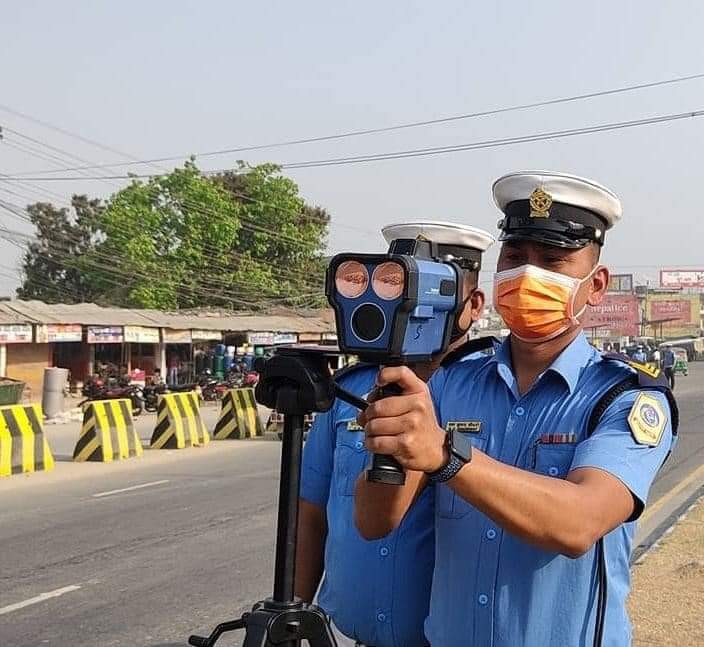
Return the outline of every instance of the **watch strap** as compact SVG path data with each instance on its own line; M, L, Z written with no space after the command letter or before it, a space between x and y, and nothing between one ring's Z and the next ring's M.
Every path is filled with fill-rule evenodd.
M450 459L443 467L436 471L428 474L429 480L434 483L442 483L446 482L455 476L466 463L450 452Z

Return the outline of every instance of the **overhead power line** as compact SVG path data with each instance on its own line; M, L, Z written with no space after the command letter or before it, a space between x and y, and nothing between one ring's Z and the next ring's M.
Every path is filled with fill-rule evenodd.
M431 119L402 123L389 126L354 130L318 136L291 139L270 143L234 147L196 153L194 155L201 158L244 152L248 152L342 139L442 124L560 104L580 101L600 97L625 93L695 80L704 78L704 73L684 76L596 91L569 96L522 103L467 113L447 116ZM71 171L128 166L139 164L151 164L185 159L189 154L176 155L119 163L110 163L71 167ZM0 104L0 109L25 118L29 117ZM44 170L31 173L35 175L52 174L57 170ZM110 152L115 152L125 157L132 157L109 148ZM77 136L81 140L96 144L91 140ZM47 124L36 119L29 119L46 126ZM65 134L70 134L65 130L51 127Z
M353 164L406 158L430 156L473 150L502 147L510 145L558 139L582 135L613 131L642 126L659 124L704 116L704 108L682 113L663 115L634 120L600 124L592 126L544 132L512 137L471 142L463 144L426 148L402 150L382 153L354 156L329 158L279 164L284 169L295 169ZM130 174L122 176L73 176L51 177L5 177L4 181L72 181L95 180L127 180L159 177L153 174ZM230 169L216 169L202 172L207 176L226 172Z

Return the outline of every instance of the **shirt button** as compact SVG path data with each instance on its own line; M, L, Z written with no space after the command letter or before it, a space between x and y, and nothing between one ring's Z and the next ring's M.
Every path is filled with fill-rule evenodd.
M524 415L525 411L526 410L522 407L520 406L515 409L515 414L519 416L520 416Z
M484 606L487 605L488 601L488 596L484 594L480 594L478 597L478 601L480 605Z
M491 540L495 539L497 534L495 530L493 529L488 529L486 533L486 537L490 540Z
M355 443L355 447L358 449L360 449L363 447L364 443L362 441L358 441Z
M389 549L386 547L382 547L379 551L381 556L387 556L389 553Z
M557 476L559 473L559 471L557 467L555 466L550 466L548 470L548 474L551 476Z
M386 619L386 615L383 613L378 613L377 616L377 620L380 622L384 622Z

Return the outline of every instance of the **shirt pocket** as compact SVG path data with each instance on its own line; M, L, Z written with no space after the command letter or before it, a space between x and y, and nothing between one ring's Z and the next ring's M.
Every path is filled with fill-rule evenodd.
M368 454L364 445L364 432L348 429L355 426L355 420L340 420L336 426L336 443L334 461L334 469L337 495L350 496L354 494L355 486L358 476L365 468Z
M437 489L436 508L438 517L448 519L458 519L462 518L475 508L458 495L446 484L438 484ZM486 447L488 439L485 433L479 434L470 434L472 443L472 447L484 451Z
M575 453L576 445L572 443L561 443L549 444L537 442L534 447L533 471L546 476L565 479L570 470Z

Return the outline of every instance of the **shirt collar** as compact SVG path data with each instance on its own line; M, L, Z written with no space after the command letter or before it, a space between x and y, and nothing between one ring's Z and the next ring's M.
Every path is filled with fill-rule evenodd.
M560 376L564 381L571 393L574 391L582 370L594 357L597 352L588 342L584 334L580 333L562 352L553 363L545 372L550 372ZM498 348L490 361L496 364L498 373L518 398L517 386L512 367L510 344L510 337L507 337Z

